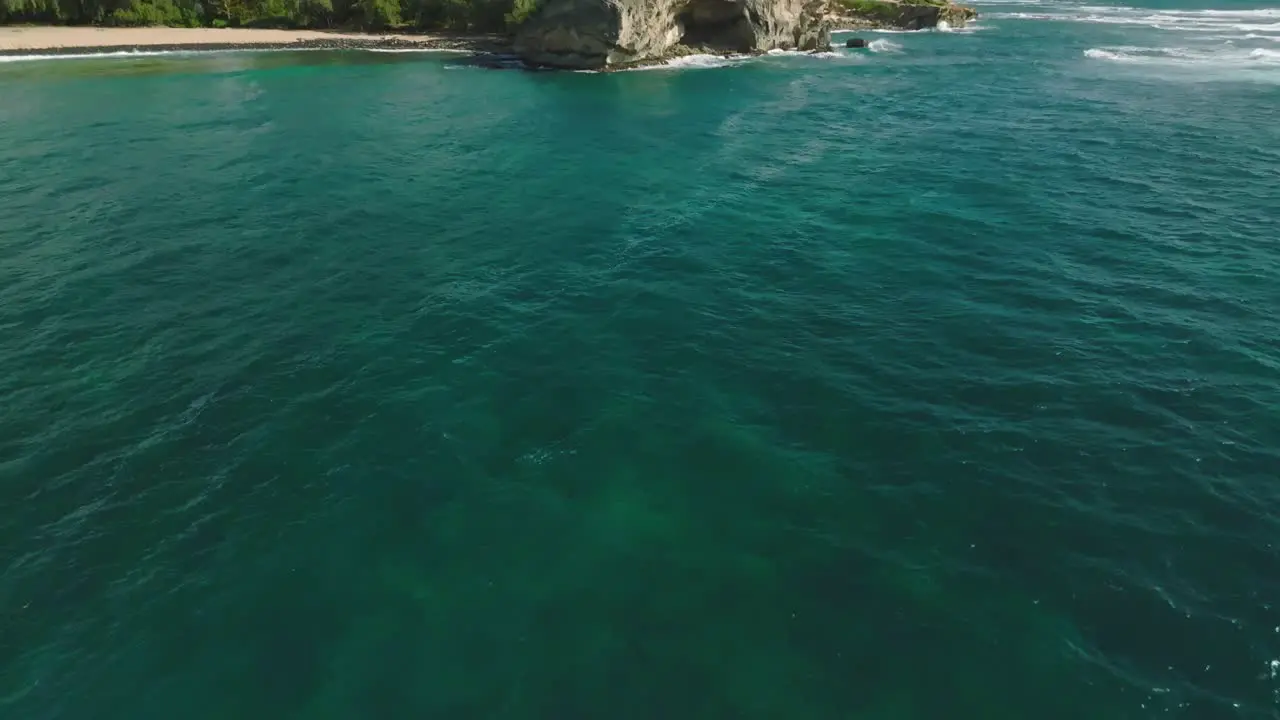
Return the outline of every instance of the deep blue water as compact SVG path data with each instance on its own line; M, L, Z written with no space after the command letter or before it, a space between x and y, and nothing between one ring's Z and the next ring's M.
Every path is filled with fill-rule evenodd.
M602 718L1065 719L1280 718L1280 10L1251 5L1091 8L1055 2L989 6L975 31L876 35L873 51L773 57L612 74L487 72L439 54L243 53L0 62L0 715L7 719Z

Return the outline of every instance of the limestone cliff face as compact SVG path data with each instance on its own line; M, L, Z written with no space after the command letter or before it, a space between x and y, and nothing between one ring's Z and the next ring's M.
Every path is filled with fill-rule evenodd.
M843 28L889 28L914 30L934 28L945 22L950 27L962 27L978 15L973 8L939 0L835 0L832 4L829 19L836 25Z
M748 53L779 49L812 50L827 49L830 39L826 0L547 0L540 10L522 25L515 38L514 50L528 62L544 66L571 68L599 68L622 67L694 52L727 53Z

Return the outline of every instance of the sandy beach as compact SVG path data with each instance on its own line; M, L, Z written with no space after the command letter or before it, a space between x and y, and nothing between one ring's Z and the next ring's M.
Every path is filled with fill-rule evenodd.
M501 44L497 38L409 34L370 34L301 30L224 28L118 28L20 26L16 27L0 27L0 55L43 54L75 54L127 50L178 50L324 48L388 48L455 49L462 51L489 50Z

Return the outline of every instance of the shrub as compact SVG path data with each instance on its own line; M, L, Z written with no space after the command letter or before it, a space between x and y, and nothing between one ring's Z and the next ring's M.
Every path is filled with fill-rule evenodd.
M169 0L131 0L129 7L115 9L107 18L106 22L111 25L130 26L171 25L186 24L182 11Z
M539 6L537 0L514 0L511 10L505 15L506 27L513 30L523 23L536 12Z

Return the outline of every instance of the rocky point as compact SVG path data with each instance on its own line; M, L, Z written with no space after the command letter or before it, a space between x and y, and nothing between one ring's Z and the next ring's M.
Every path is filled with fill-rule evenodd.
M518 30L513 48L528 63L551 67L603 69L624 67L693 53L742 54L781 49L808 51L828 49L830 40L827 0L549 0Z

